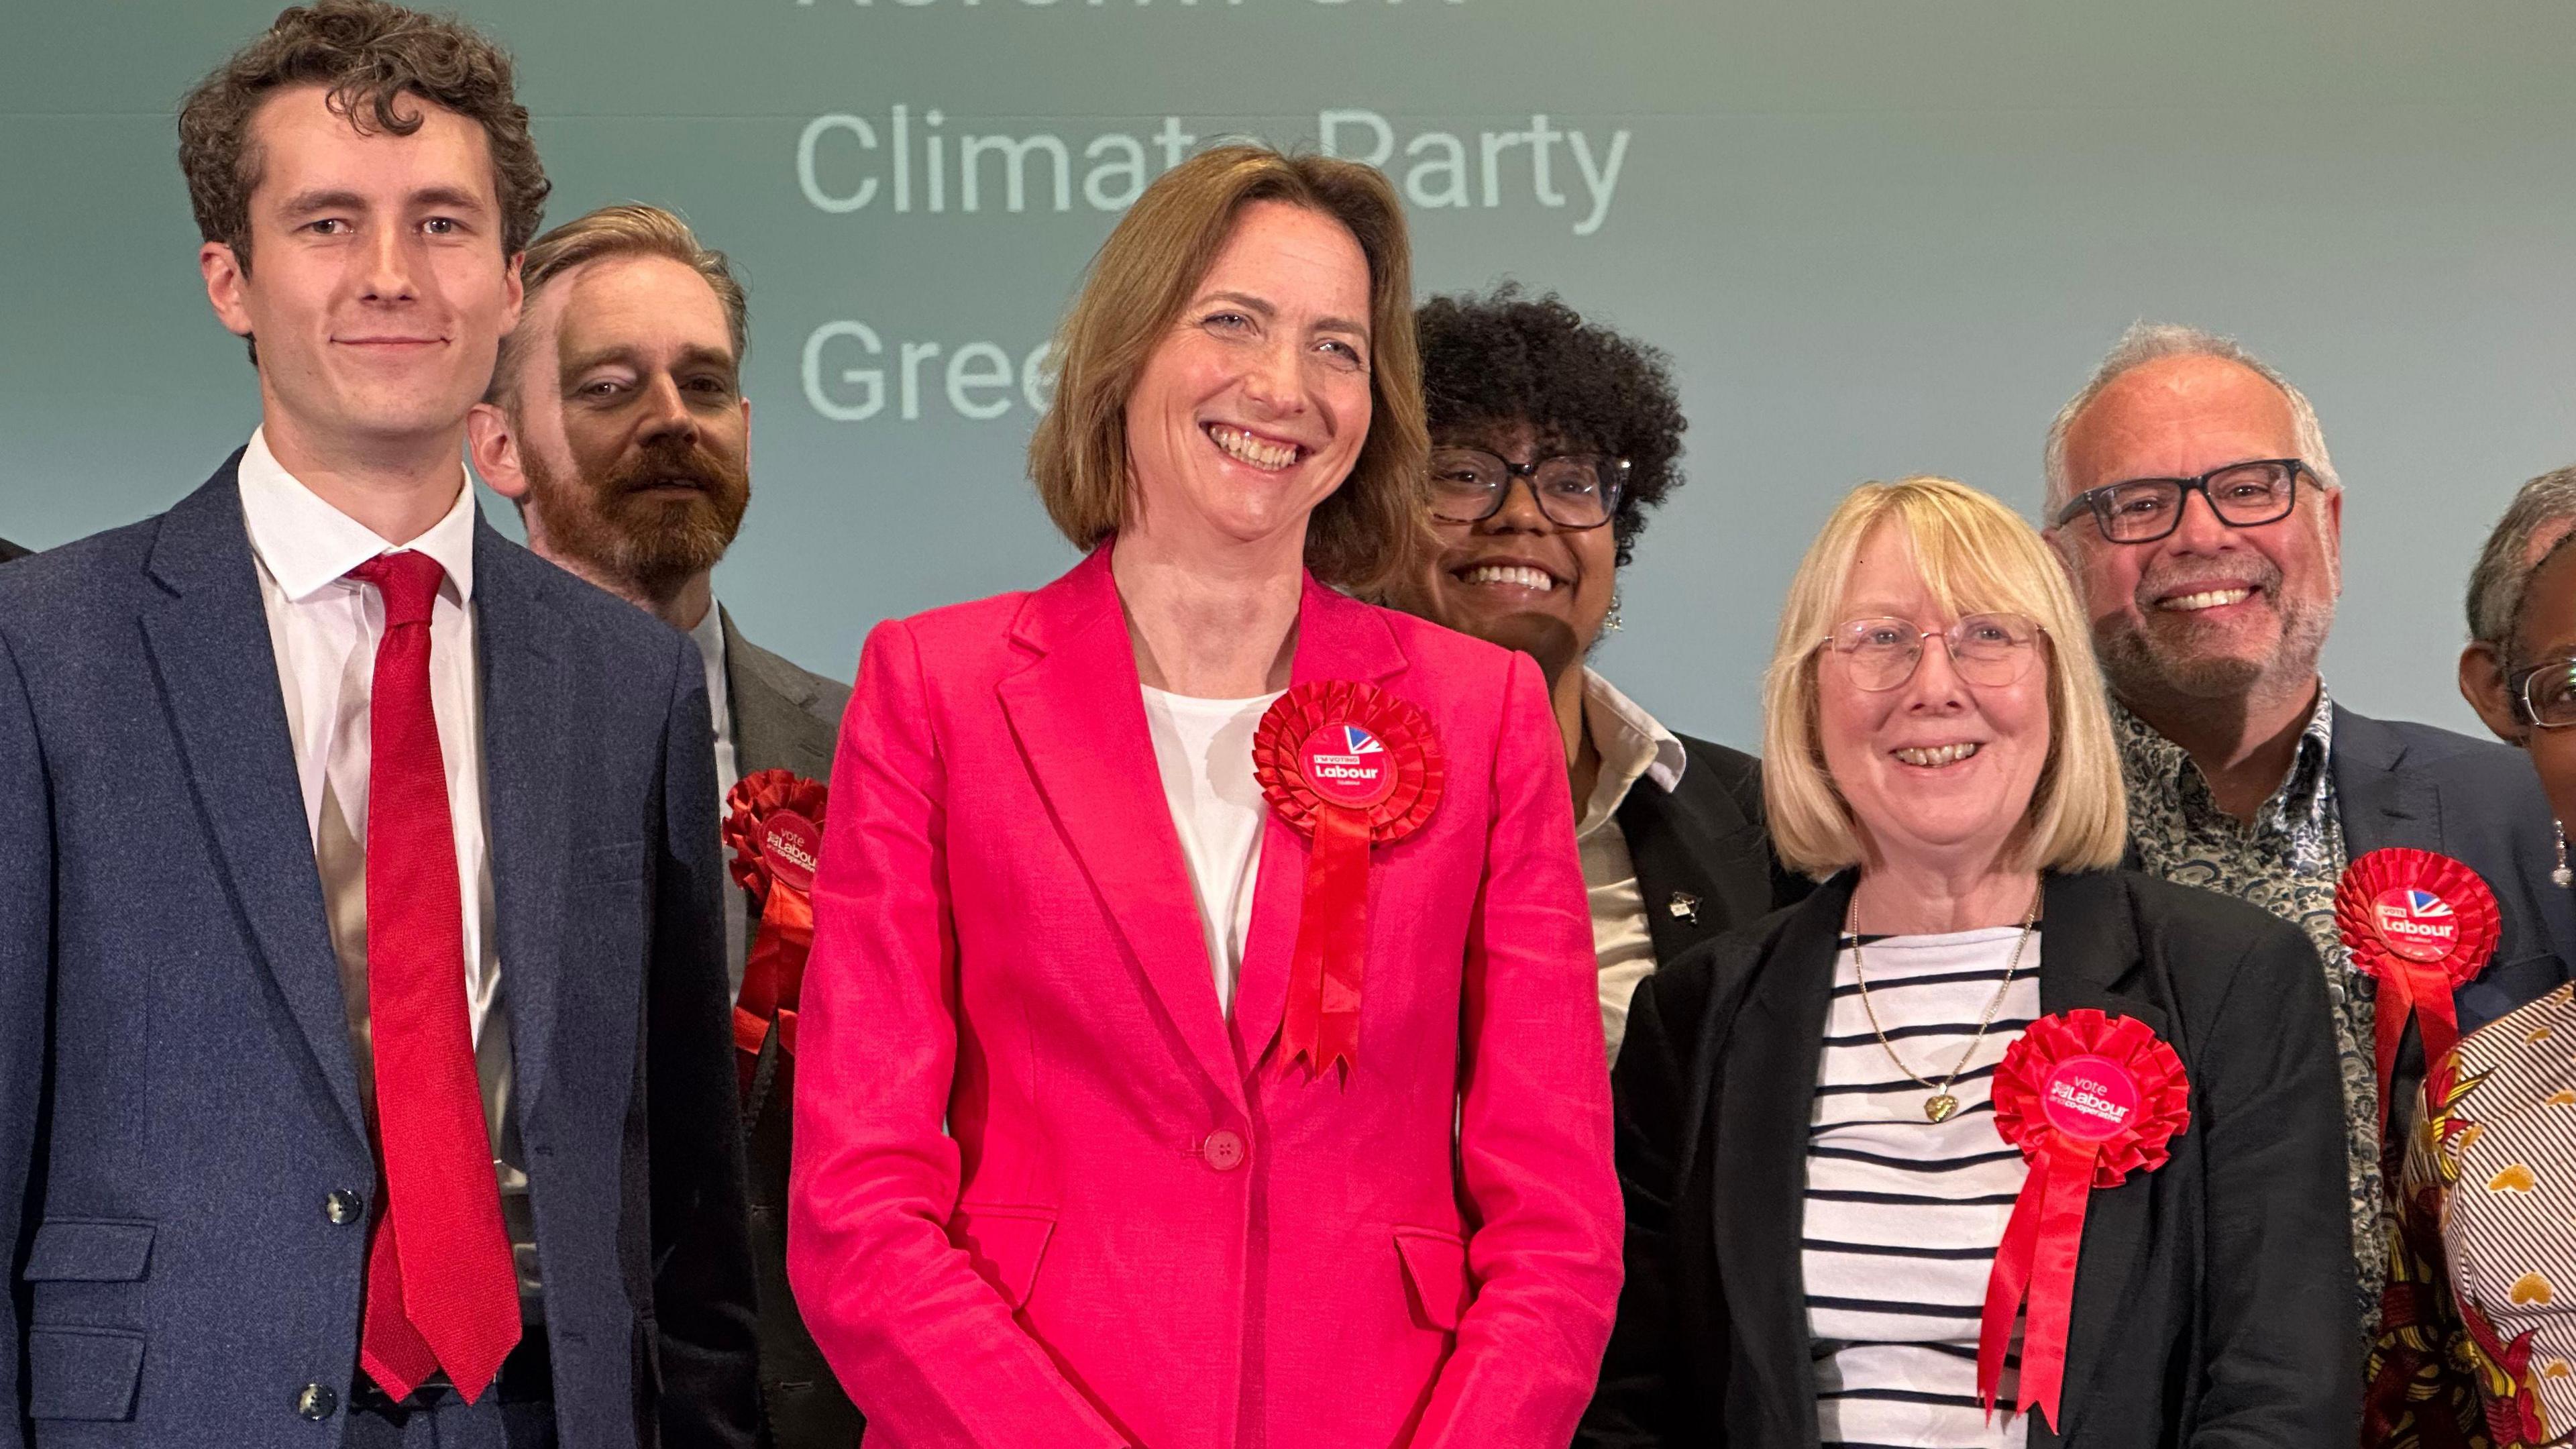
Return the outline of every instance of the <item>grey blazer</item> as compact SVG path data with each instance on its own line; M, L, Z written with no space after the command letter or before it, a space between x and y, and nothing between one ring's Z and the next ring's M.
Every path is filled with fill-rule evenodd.
M778 1090L783 1060L774 1028L762 1050L744 1106L743 1123L750 1174L750 1225L760 1304L760 1382L770 1441L779 1449L851 1449L864 1423L814 1343L799 1313L787 1280L785 1220L792 1140L792 1091ZM805 670L780 656L748 642L720 607L732 730L740 774L778 767L828 784L840 716L851 687ZM748 929L759 929L756 907Z
M170 512L0 569L0 1241L11 1245L9 1304L0 1314L1 1446L337 1445L356 1368L367 1229L379 1186L276 668L235 481L238 456ZM645 615L476 523L474 592L496 921L562 1442L569 1449L750 1445L757 1421L752 1281L725 990L703 668L691 645Z
M2501 943L2483 974L2456 994L2461 1030L2473 1030L2567 981L2576 958L2576 895L2550 882L2554 857L2550 811L2527 755L2512 747L2417 723L2376 720L2336 706L2331 766L2348 857L2388 846L2414 847L2449 855L2473 868L2495 893L2501 913Z

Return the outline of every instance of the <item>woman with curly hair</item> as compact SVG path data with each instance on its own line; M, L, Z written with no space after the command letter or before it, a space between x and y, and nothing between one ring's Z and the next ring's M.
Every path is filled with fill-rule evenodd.
M1652 509L1677 486L1684 419L1661 353L1586 320L1552 295L1530 299L1509 283L1488 296L1437 297L1416 311L1429 427L1435 550L1394 602L1439 623L1535 657L1546 677L1575 800L1581 861L1591 909L1605 1039L1615 1061L1636 985L1685 947L1804 897L1809 883L1780 869L1766 842L1758 758L1669 731L1585 662L1596 642L1618 629L1617 580Z

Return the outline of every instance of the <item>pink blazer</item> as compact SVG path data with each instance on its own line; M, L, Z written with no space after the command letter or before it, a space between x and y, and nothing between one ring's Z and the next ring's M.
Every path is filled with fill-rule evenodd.
M1621 1286L1621 1231L1589 924L1558 737L1539 673L1528 659L1306 582L1293 677L1373 681L1425 710L1448 757L1445 799L1419 832L1376 851L1356 1066L1346 1083L1282 1066L1276 1047L1309 847L1275 817L1267 827L1232 1022L1220 1009L1186 868L1153 755L1128 633L1103 549L1050 586L881 624L869 637L840 737L798 1049L788 1268L807 1325L866 1418L873 1449L1142 1446L1146 1449L1562 1448L1592 1391Z

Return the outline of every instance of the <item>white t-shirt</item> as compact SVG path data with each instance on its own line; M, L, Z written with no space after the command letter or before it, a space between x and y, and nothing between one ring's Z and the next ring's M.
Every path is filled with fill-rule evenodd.
M1229 1015L1254 893L1262 833L1269 811L1255 776L1251 745L1260 720L1279 693L1244 699L1201 699L1142 686L1143 701L1163 785L1190 872L1221 1009Z

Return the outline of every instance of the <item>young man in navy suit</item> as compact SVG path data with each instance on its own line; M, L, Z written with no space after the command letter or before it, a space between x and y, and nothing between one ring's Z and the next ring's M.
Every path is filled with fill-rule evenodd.
M153 1445L749 1445L756 1419L752 1290L730 1056L705 682L689 641L501 538L481 521L461 461L465 420L520 309L519 263L547 189L503 55L470 29L370 0L292 9L190 95L179 126L211 306L253 348L263 413L246 446L171 511L0 572L0 1239L19 1245L0 1353L15 1405L0 1443L118 1443Z

